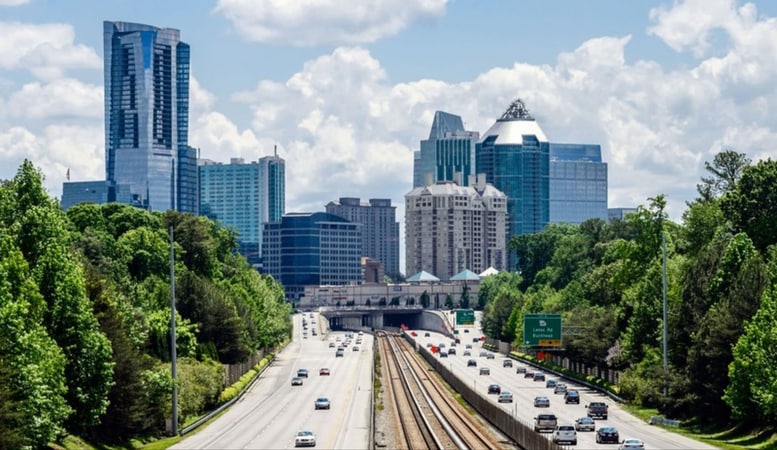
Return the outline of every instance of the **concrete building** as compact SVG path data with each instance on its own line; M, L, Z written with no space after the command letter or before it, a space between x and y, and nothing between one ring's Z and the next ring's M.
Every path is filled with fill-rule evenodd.
M232 158L227 165L209 160L201 160L199 169L200 207L201 214L236 230L238 234L239 251L254 267L259 268L261 264L261 253L264 222L279 222L283 214L284 192L284 160L276 156L261 157L258 161L247 162L242 158Z
M608 217L607 208L607 164L602 161L601 154L601 149L599 145L551 143L549 145L550 164L549 195L549 220L553 223L560 223L579 224L589 219L598 218L606 221Z
M362 243L361 224L350 222L342 217L322 212L314 213L295 213L285 214L279 222L269 222L265 224L262 250L263 260L263 271L284 284L286 299L297 301L304 293L305 286L329 284L336 285L359 284L362 280L361 253Z
M361 255L379 261L384 266L386 274L395 279L400 275L399 266L399 224L396 220L396 206L391 205L391 199L371 199L367 202L361 202L360 198L348 197L341 197L338 202L332 201L325 206L327 213L339 216L348 220L362 225L362 246Z
M500 270L505 268L507 199L505 194L486 182L483 174L470 178L470 186L462 186L454 182L444 182L414 189L405 196L406 205L405 218L406 274L428 271L444 281L465 269L479 273L490 267Z
M442 181L453 181L456 173L462 173L461 181L465 187L469 180L469 176L475 174L476 159L475 154L475 147L479 136L477 132L465 130L461 117L441 111L436 111L428 139L420 141L420 149L414 152L413 187L422 187Z

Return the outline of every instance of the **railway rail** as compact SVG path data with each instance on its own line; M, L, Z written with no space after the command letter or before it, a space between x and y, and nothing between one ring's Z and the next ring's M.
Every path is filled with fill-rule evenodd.
M401 430L400 436L396 436L398 447L409 449L467 449L500 448L499 443L472 418L453 398L439 379L430 374L429 369L406 340L387 333L379 333L378 338L381 359L387 361L390 392L396 415L395 419Z

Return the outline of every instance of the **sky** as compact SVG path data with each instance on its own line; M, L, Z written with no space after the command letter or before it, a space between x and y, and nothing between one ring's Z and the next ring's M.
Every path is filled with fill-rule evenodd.
M71 182L105 179L102 21L128 21L181 30L181 39L191 45L190 144L200 149L200 157L225 163L235 156L254 161L276 151L286 162L286 212L316 212L340 197L391 198L401 225L404 219L404 195L412 189L413 152L427 136L436 109L462 116L467 129L484 133L516 97L523 100L551 142L599 144L608 167L608 207L635 207L660 194L666 196L670 219L680 222L687 203L695 198L705 163L726 148L746 154L753 162L777 156L777 12L777 2L770 0L542 0L0 0L0 180L13 178L23 160L28 158L44 175L49 194L59 198L69 170Z

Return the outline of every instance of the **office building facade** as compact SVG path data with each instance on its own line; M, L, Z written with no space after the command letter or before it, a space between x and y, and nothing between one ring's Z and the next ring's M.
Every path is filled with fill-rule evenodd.
M163 211L171 209L183 212L197 213L197 151L188 145L188 130L190 51L189 45L181 41L179 30L134 23L105 21L104 26L104 60L106 181L118 185L129 185L132 196L132 202L152 211Z
M327 213L342 217L351 222L362 224L362 251L361 255L379 261L383 264L385 272L395 280L400 275L399 266L399 224L396 220L396 207L392 205L390 199L371 199L367 202L361 202L360 198L342 197L336 202L329 202L325 207Z
M549 188L549 140L519 98L513 102L501 117L482 136L477 145L477 172L486 174L486 181L507 196L507 243L511 236L541 231L550 221ZM514 255L508 255L508 268L514 268L516 261Z
M263 249L264 272L272 276L283 284L287 300L297 301L304 294L305 286L360 284L362 279L361 253L362 245L361 224L351 222L339 216L323 212L314 213L295 213L285 214L280 221L267 223L264 228Z
M115 186L103 180L96 181L67 181L63 183L63 191L59 206L65 211L75 205L82 203L93 203L100 204L108 203L110 198L121 203L131 204L132 198L129 190L129 186L123 185Z
M549 220L553 223L560 223L579 224L589 219L596 218L608 221L607 200L607 164L602 161L600 145L551 143L549 147L550 162L549 199Z
M406 273L413 274L424 271L431 273L445 282L464 269L479 273L491 267L500 270L505 269L506 244L507 197L492 185L486 183L485 175L471 176L469 186L461 186L453 182L440 182L436 184L414 189L406 195L405 223Z
M264 224L268 222L278 222L284 214L285 191L285 161L276 155L261 158L257 161L247 162L241 158L232 158L228 164L224 164L201 159L199 168L200 204L199 209L201 214L219 222L236 230L238 234L239 251L254 267L259 268L261 264L261 254Z
M456 174L461 174L458 183L465 186L469 182L469 175L474 175L476 162L475 147L479 136L477 132L465 130L460 116L440 111L436 111L428 139L420 141L420 150L414 152L413 188L434 184L441 181L455 181Z

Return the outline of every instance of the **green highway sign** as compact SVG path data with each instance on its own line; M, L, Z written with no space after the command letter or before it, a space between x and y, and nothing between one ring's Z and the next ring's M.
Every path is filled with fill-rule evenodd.
M456 311L456 325L474 325L475 317L474 310L470 309L460 309Z
M560 314L524 314L524 345L528 347L560 347L562 344L562 323Z

